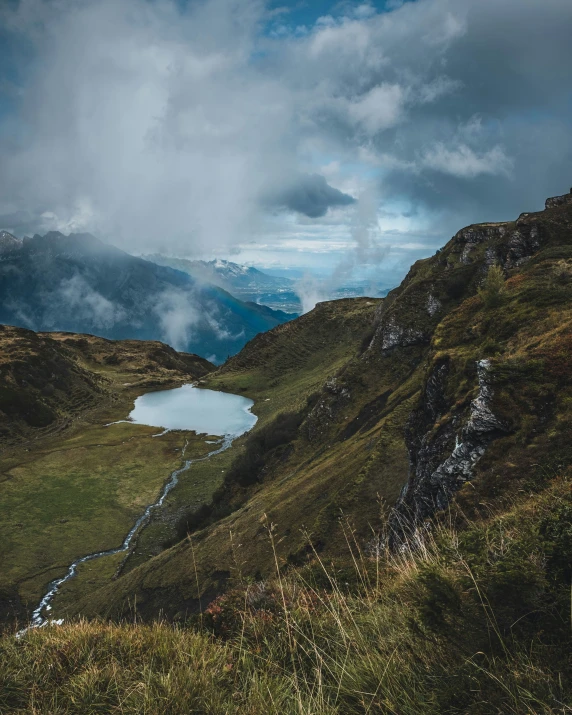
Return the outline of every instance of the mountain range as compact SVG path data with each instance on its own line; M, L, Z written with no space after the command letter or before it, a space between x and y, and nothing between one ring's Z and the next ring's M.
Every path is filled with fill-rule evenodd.
M156 254L152 254L144 257L152 262L184 271L198 280L207 282L219 286L242 300L269 306L274 309L298 314L303 312L302 295L305 291L304 282L283 276L274 276L250 266L241 265L225 260L219 259L208 261L183 259ZM346 284L319 291L323 300L365 296L382 297L390 291L367 280L354 280Z
M197 280L209 283L220 287L244 301L253 302L290 313L302 313L302 305L296 290L296 282L292 279L270 275L253 267L238 264L222 259L217 259L209 261L185 259L165 256L161 254L151 254L143 257L159 265L167 266L185 272Z
M338 557L347 547L337 525L341 511L351 518L355 537L365 545L380 519L380 499L391 508L391 539L397 544L419 528L437 511L446 508L458 492L479 511L478 501L490 493L512 492L541 464L567 465L571 457L568 437L570 376L567 362L572 351L569 309L572 301L572 194L548 200L544 212L523 214L514 222L477 224L460 230L435 256L415 263L400 286L383 299L349 299L320 304L310 313L256 337L216 372L204 377L204 386L243 394L255 400L259 421L251 437L256 444L256 430L279 430L281 415L293 415L294 428L283 436L283 443L260 453L260 446L251 446L258 456L246 474L225 463L225 477L198 518L178 504L169 522L172 534L174 518L189 519L180 532L195 534L194 557L202 589L211 593L223 588L234 557L227 529L241 545L242 573L265 577L274 569L273 556L260 536L260 521L265 513L278 526L278 558L293 564L304 561L309 537L325 558ZM175 613L197 607L196 578L184 565L190 563L189 542L185 541L132 569L127 561L126 575L83 604L86 613L119 613L136 596L141 615Z
M252 337L290 319L291 315L260 305L241 301L218 286L194 279L186 273L132 256L88 234L64 234L53 232L21 240L4 231L0 235L0 322L40 330L87 332L109 338L160 339L180 350L196 353L219 363L236 352Z

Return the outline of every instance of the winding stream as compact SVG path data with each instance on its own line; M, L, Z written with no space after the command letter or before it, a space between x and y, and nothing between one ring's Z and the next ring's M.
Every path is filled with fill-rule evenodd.
M136 535L148 520L152 512L161 507L170 491L177 485L180 475L196 463L207 460L229 448L235 439L251 429L258 419L250 411L253 401L241 396L197 388L192 385L184 385L176 389L147 393L137 398L127 421L162 428L166 430L180 429L221 436L216 448L203 457L185 461L182 467L172 472L155 502L147 506L142 514L137 519L120 546L107 550L88 554L72 562L64 576L51 582L46 593L32 614L29 626L17 635L23 634L30 628L43 627L51 621L43 614L51 609L51 602L62 585L74 577L80 564L100 558L127 551Z

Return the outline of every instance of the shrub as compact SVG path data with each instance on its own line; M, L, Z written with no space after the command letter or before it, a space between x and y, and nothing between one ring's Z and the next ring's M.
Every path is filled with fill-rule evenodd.
M241 486L248 486L258 481L262 471L270 455L276 448L289 443L296 437L302 418L301 413L284 413L277 416L273 422L253 433L247 439L244 452L236 457L231 466L225 481L237 483Z
M486 308L492 308L500 305L505 288L505 279L503 269L499 266L495 264L490 267L486 277L481 288L479 288L478 293Z

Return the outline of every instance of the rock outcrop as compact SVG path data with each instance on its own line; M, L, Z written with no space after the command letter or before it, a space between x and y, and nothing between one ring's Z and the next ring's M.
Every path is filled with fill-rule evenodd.
M491 376L491 361L484 359L477 362L478 396L471 402L468 418L464 425L460 426L461 418L453 416L441 421L449 407L445 395L445 390L448 373L448 363L443 363L434 369L427 381L419 408L411 414L406 432L406 440L410 458L410 476L393 511L391 529L395 542L412 532L431 514L446 507L452 496L466 481L472 479L474 466L483 455L489 443L494 439L510 431L504 421L495 414L492 407L493 395Z
M324 435L335 418L341 407L351 399L350 391L343 385L339 381L336 377L331 377L326 381L319 399L308 415L305 422L305 430L308 438L311 442L316 440Z
M22 247L23 243L21 239L19 239L7 231L3 230L0 233L0 255L12 253L19 250Z
M572 204L572 187L569 193L564 195L548 198L545 203L545 208L548 209L554 208L565 205Z

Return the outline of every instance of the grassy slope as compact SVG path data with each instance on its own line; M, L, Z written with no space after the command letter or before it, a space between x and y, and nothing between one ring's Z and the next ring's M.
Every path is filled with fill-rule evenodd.
M205 381L206 386L242 393L256 400L254 410L259 417L258 427L269 423L277 414L297 409L333 375L358 352L364 335L369 328L379 300L357 299L320 304L312 313L256 338L236 357L230 360L224 368ZM302 471L291 465L307 462L309 455L303 447L283 468L289 471L281 478L273 478L270 491L265 490L261 502L254 494L252 502L212 528L197 551L196 560L184 545L179 545L129 573L82 603L81 607L105 610L110 592L133 594L131 583L142 578L146 581L137 591L137 607L151 610L165 608L171 616L182 616L196 609L220 590L235 567L234 547L247 541L251 545L249 569L254 572L268 561L267 547L261 537L258 520L264 512L272 512L274 503L285 509L297 495L295 507L289 514L292 533L305 522L308 504L316 499ZM233 454L240 450L244 440L216 461L216 468L227 469ZM369 456L358 447L344 458L364 461ZM332 477L328 461L322 463L319 479ZM199 481L204 470L212 470L213 464L206 463L193 473ZM341 464L336 466L341 484L345 479L345 469ZM299 549L297 537L294 549ZM229 535L232 530L234 546ZM128 606L125 600L119 607ZM201 588L197 592L197 578ZM321 489L317 480L315 489Z
M68 333L36 333L30 330L0 325L0 446L5 449L20 445L28 440L36 440L59 433L79 418L85 417L90 410L112 405L127 396L127 400L143 391L187 379L199 379L214 368L209 362L195 355L178 353L168 346L156 341L141 341L135 340L113 341L89 335L79 335Z
M98 713L182 712L320 715L377 713L407 715L549 715L568 712L572 694L572 664L570 657L569 571L572 548L569 517L572 509L569 474L545 483L538 492L520 495L499 511L465 525L461 532L438 524L421 549L396 555L379 551L377 558L365 557L353 542L354 567L314 563L299 571L257 584L243 583L208 607L202 623L181 629L165 623L113 625L99 621L72 623L30 632L19 641L7 636L0 643L0 708L1 712ZM267 535L270 549L275 535Z
M261 481L245 489L235 488L229 499L232 513L155 558L79 605L80 613L120 614L136 597L139 614L149 617L159 612L181 616L199 606L237 572L264 578L275 565L260 523L265 514L276 526L280 562L294 564L303 560L310 539L329 556L339 555L347 547L337 521L342 513L349 515L362 544L383 524L379 499L393 505L407 477L409 463L404 434L409 418L437 361L448 360L451 368L446 389L447 405L433 429L437 431L444 422L461 423L467 419L470 403L477 393L476 360L486 357L494 359L495 411L512 419L507 436L493 443L475 470L476 485L501 475L500 485L517 483L510 479L511 465L547 459L558 445L560 464L570 458L564 435L569 424L569 383L562 366L570 352L569 339L571 210L569 206L528 216L522 229L533 226L540 236L533 259L510 269L500 305L488 308L476 294L492 255L508 256L516 224L484 225L463 230L436 256L416 263L401 286L377 305L374 337L369 348L358 355L358 336L366 331L370 312L363 313L359 332L350 311L371 301L345 301L339 316L334 302L254 340L222 369L207 379L207 384L255 397L262 425L283 410L297 408L321 384L316 404L307 413L296 440L272 462ZM381 349L389 326L399 326L401 338L392 349ZM440 307L432 313L428 309L430 295L437 299ZM353 329L354 338L350 349L340 347ZM466 237L476 230L481 232L481 240L471 243ZM536 356L543 358L531 372L526 366ZM336 375L335 384L325 379Z
M508 240L495 229L486 241L474 244L470 262L463 258L464 243L457 237L432 259L417 263L402 286L378 307L375 335L369 349L356 358L350 349L334 384L325 385L283 460L275 458L263 480L240 493L236 511L94 594L93 611L120 613L134 596L141 615L182 613L197 606L196 577L214 592L230 573L232 589L211 604L195 628L177 630L168 625L111 626L97 622L33 632L22 642L4 639L3 705L9 711L78 712L202 711L207 712L468 714L568 712L572 701L570 649L570 565L572 558L571 446L572 392L569 372L572 292L572 211L567 206L528 217L542 237L532 259L510 269L499 300L489 304L476 294L489 254L506 250ZM419 548L392 555L383 549L383 521L375 523L375 491L406 479L404 428L436 364L449 363L443 406L428 437L455 419L461 425L477 392L475 360L491 359L495 412L508 424L508 432L494 440L447 512L438 515ZM281 354L271 349L276 335L265 336L271 351L257 364L240 364L245 352L212 378L217 385L257 396L265 423L288 405L301 406L307 392L288 391L289 384L305 384L296 341L311 340L323 321L306 315L308 329L283 341L295 366L283 383L271 363ZM384 330L393 315L394 323L428 335L414 344L381 350ZM290 526L311 522L311 545ZM438 297L442 307L431 316L426 309L429 294ZM206 640L200 624L222 637L215 641ZM298 568L284 568L289 554L297 555ZM329 325L330 344L336 344L335 320ZM340 505L349 517L337 522ZM319 379L333 375L326 366ZM265 353L257 348L248 360ZM367 524L379 528L374 538ZM227 546L233 533L234 552Z
M156 428L128 424L102 425L126 417L137 395L159 386L171 386L202 376L213 367L198 357L181 355L159 343L113 342L90 336L63 334L39 334L5 326L0 333L2 341L2 378L0 389L12 396L19 411L12 421L5 420L4 447L0 456L0 540L3 545L0 572L0 613L3 618L22 616L26 608L34 607L49 581L63 574L71 560L90 552L118 546L146 504L153 502L170 472L181 464L183 448L188 441L186 456L204 454L207 445L192 434L177 432L154 438ZM89 589L98 584L92 564ZM37 425L37 414L49 416L45 424Z
M256 401L252 411L260 418L256 429L267 424L279 413L299 409L309 395L319 389L327 377L334 374L354 355L378 304L377 300L361 299L356 301L339 301L321 304L315 311L299 320L285 324L268 333L260 334L248 344L238 357L231 358L222 369L204 379L203 386L246 395ZM245 441L244 437L235 443L231 449L207 461L193 466L188 478L169 497L163 509L155 514L124 567L126 573L161 550L161 545L174 539L176 519L184 512L210 502L214 492L220 487L233 459L241 450ZM342 327L341 331L332 339L335 329Z

